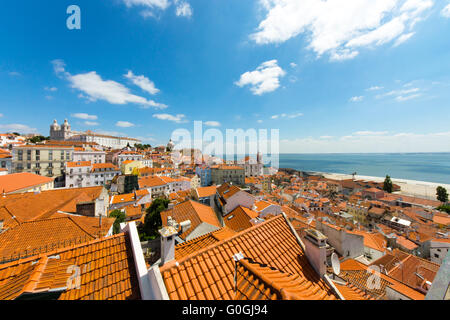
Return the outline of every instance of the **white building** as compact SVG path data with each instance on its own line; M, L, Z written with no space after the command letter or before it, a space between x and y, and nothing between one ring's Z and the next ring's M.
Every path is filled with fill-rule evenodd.
M249 157L246 157L238 162L238 165L244 167L245 172L245 176L248 177L260 176L264 174L262 158L262 154L258 153L256 162L253 158Z
M83 148L75 148L74 152L73 153L73 162L85 161L89 161L94 164L99 163L105 163L106 152L101 150L96 149L91 147L87 147Z
M143 155L132 151L123 151L117 155L117 158L112 161L120 167L124 161L141 161L141 163L143 159ZM145 167L144 163L143 166L144 167ZM153 161L152 164L153 166Z
M141 160L144 167L153 168L153 161L152 159L148 157L143 157L145 158L141 158L143 159Z
M82 132L72 131L70 125L66 118L62 126L59 125L55 119L53 123L50 127L50 139L60 141L74 141L91 142L95 142L102 146L109 148L116 149L121 149L127 147L128 145L132 147L137 144L141 143L141 141L137 139L132 138L111 136L97 133L90 131Z
M429 246L430 254L430 260L433 262L441 265L447 254L450 248L450 239L439 239L438 238L430 240L430 248Z
M8 148L11 146L25 145L26 141L25 137L19 136L17 136L13 134L0 134L0 148Z
M77 162L68 162L66 165L66 187L71 188L76 188L96 186L104 185L111 182L114 177L121 174L119 168L110 163L92 163L89 161L79 161Z

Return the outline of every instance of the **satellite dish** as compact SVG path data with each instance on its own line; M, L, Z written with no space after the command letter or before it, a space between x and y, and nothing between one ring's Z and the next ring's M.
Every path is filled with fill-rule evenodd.
M313 217L310 217L307 222L308 225L310 225L313 220Z
M337 275L341 274L340 273L340 262L336 253L333 253L331 257L331 262L334 274Z

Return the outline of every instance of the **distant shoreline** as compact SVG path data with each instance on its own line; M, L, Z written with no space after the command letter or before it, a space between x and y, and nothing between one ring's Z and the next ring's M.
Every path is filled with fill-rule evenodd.
M410 196L419 197L431 200L436 200L436 189L439 185L450 191L450 184L437 183L433 182L420 181L416 180L402 179L391 177L392 182L400 186L402 191L396 193ZM294 170L299 172L303 172L309 175L321 175L329 179L337 180L341 180L352 179L354 176L347 174L334 173L306 171ZM355 175L355 180L371 181L378 182L384 182L385 177L366 176L359 175Z

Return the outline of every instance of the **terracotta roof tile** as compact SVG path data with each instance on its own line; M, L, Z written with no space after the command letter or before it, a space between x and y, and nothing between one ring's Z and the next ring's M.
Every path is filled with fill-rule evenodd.
M59 289L63 291L58 300L123 299L140 299L140 294L133 259L128 237L124 234L92 241L88 243L61 249L45 255L36 256L6 264L0 265L0 300L14 299L25 293L35 293L42 290ZM71 287L65 289L69 278L75 271L79 270L81 275L79 288L73 282Z
M179 274L184 266L188 263L192 265L202 291L196 293L196 298L215 299L229 299L234 296L233 283L235 266L232 256L241 251L244 256L277 269L281 272L301 276L315 288L325 293L323 297L336 298L329 287L315 272L309 263L301 247L283 216L279 216L250 228L227 239L208 246L178 260L178 264L168 264L160 268L166 287L170 287L168 279L175 280L175 274ZM168 295L174 299L181 299L178 294L168 288ZM189 282L183 282L181 286L185 287L187 283L194 283L195 278L189 277ZM214 279L215 275L220 277L218 281ZM219 264L213 263L216 258Z
M226 226L236 232L239 232L251 227L253 224L249 221L252 219L258 217L258 213L245 207L238 206L226 216L223 218Z
M45 177L31 173L27 173L16 173L0 176L0 192L8 193L17 191L52 182L54 181L54 178Z
M369 278L374 274L374 271L370 270L369 267L353 259L348 259L341 263L340 267L341 271L339 276L360 289L368 291L370 294L378 299L386 299L386 287L390 287L394 290L408 297L413 300L422 300L425 298L424 294L407 285L403 284L390 276L386 275L382 272L376 274L380 277L379 285L372 288L367 287L367 283L371 283Z
M76 203L87 201L92 201L99 198L105 188L102 185L97 187L63 189L57 189L41 192L37 194L33 193L14 194L10 194L5 197L0 197L0 208L4 207L21 222L40 219L49 218L59 211L74 213L76 212Z
M161 218L164 226L167 224L167 219L170 215L174 219L179 223L187 220L191 220L191 227L179 236L183 239L186 239L201 223L206 223L218 229L222 227L214 211L211 207L207 206L195 201L189 200L182 203L176 205L171 209L161 212Z
M196 189L197 193L199 198L208 197L209 197L216 194L217 188L216 186L211 186L207 187L200 187Z

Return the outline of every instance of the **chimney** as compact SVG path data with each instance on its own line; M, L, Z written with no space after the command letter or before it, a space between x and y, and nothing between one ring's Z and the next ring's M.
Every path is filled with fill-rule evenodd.
M161 266L175 259L175 237L178 233L179 225L170 215L167 221L167 226L165 226L159 230L161 237Z
M306 256L316 272L318 273L320 277L323 277L326 272L327 264L326 265L327 251L327 237L320 232L314 229L306 229L305 232L305 236L304 240L305 246Z

